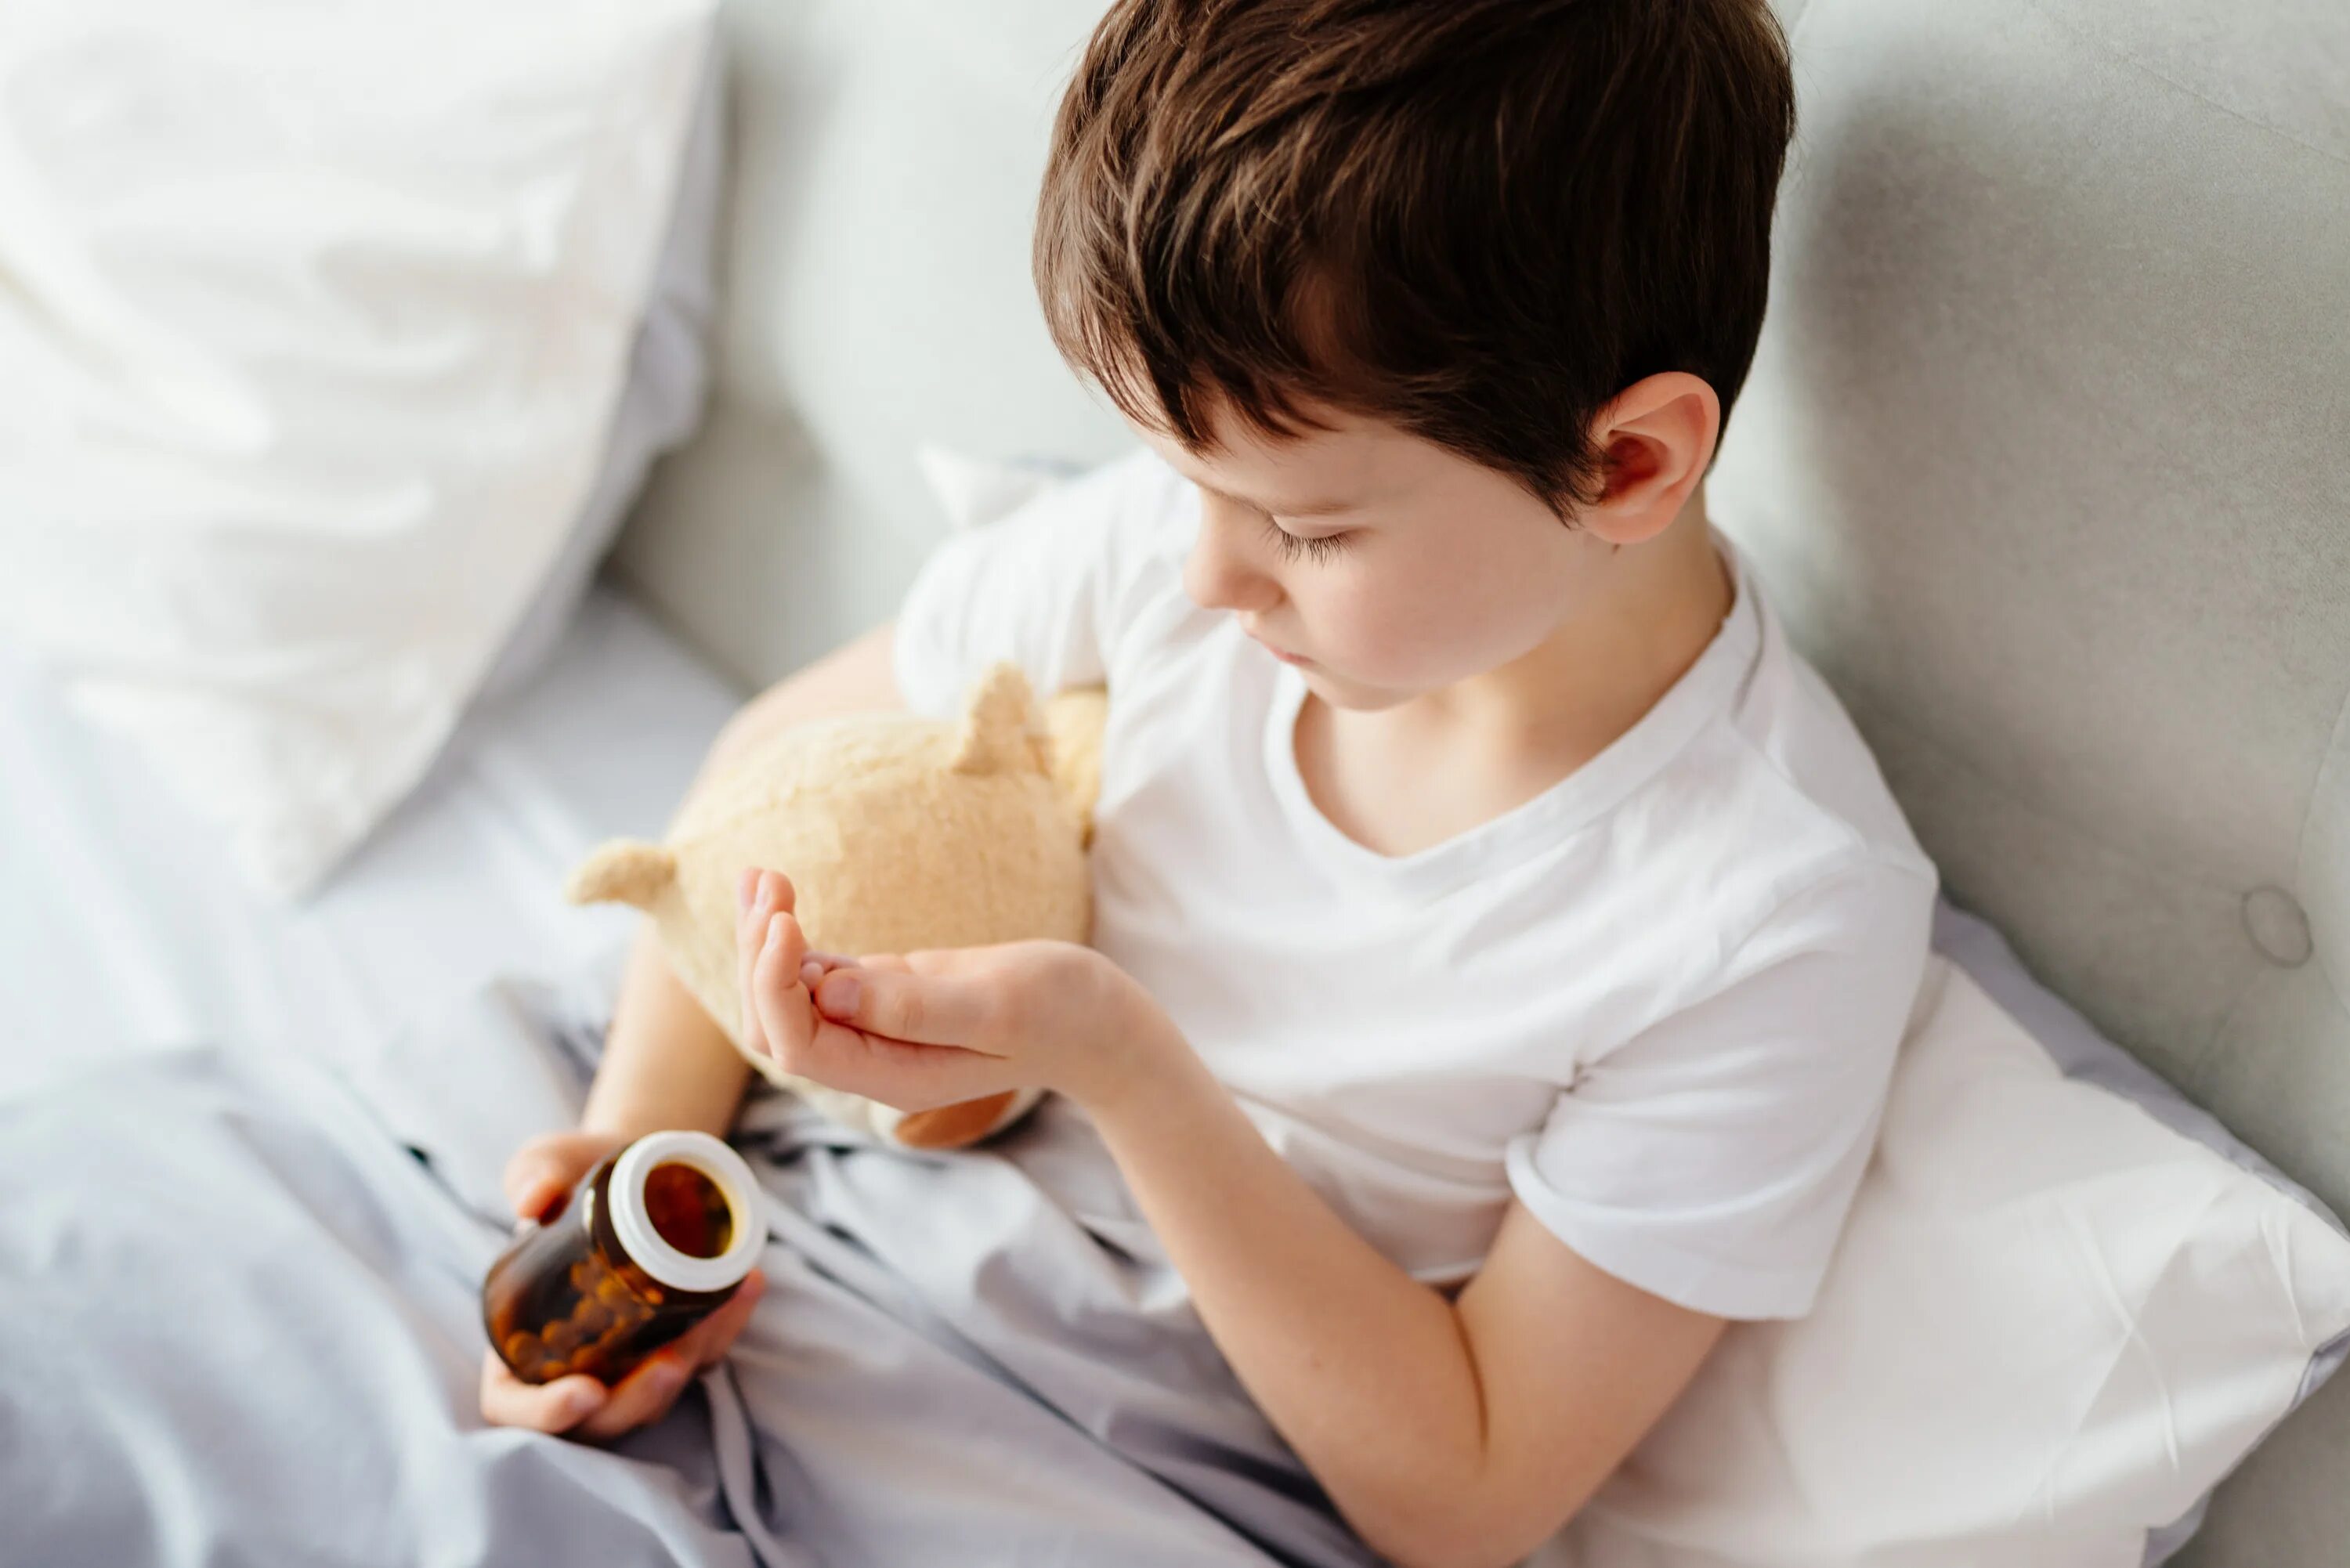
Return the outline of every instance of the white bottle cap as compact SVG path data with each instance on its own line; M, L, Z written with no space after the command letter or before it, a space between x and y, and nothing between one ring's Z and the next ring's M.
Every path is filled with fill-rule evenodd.
M673 1289L700 1293L727 1290L750 1273L766 1240L766 1225L758 1187L746 1162L723 1140L698 1131L671 1130L650 1134L632 1142L619 1155L607 1187L613 1231L633 1262L653 1279ZM686 1166L706 1177L723 1197L730 1210L730 1244L715 1257L696 1257L671 1244L653 1224L645 1201L645 1181L657 1166L672 1163Z

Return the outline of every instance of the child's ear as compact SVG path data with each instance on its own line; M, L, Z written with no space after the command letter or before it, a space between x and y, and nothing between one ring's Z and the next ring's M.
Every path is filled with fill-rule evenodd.
M1582 512L1580 521L1594 535L1618 545L1640 542L1662 531L1677 515L1703 478L1718 441L1721 421L1719 400L1710 384L1695 375L1676 371L1649 376L1627 388L1606 407L1593 423L1594 439L1603 453L1605 487L1600 501Z

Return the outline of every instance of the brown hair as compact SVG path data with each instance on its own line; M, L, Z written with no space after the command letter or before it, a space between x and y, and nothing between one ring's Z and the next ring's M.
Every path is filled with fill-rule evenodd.
M1269 437L1316 427L1305 401L1383 419L1518 480L1564 516L1600 493L1605 462L1588 436L1594 416L1643 376L1682 369L1711 384L1726 415L1750 366L1765 306L1772 209L1794 115L1786 43L1763 0L1119 0L1094 33L1055 122L1034 245L1035 278L1055 345L1131 418L1201 450L1208 404L1218 400Z

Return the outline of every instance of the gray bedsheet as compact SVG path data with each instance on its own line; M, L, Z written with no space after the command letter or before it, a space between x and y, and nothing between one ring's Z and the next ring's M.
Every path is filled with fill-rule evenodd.
M483 1426L475 1411L479 1277L508 1233L496 1176L520 1137L573 1118L590 1073L608 967L561 988L501 983L410 1031L355 1075L214 1047L123 1060L0 1108L0 1561L47 1564L1352 1564L1374 1562L1238 1386L1084 1118L1056 1104L986 1150L930 1155L882 1147L827 1125L785 1095L756 1096L735 1136L770 1195L769 1291L739 1347L658 1426L605 1448Z

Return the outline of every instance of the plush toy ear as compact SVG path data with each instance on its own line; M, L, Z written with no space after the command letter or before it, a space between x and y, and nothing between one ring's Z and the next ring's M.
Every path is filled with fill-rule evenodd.
M567 900L576 904L619 902L650 910L656 898L676 876L675 856L661 846L631 840L615 840L599 846L573 875L565 890Z
M951 768L962 774L996 774L1021 771L1048 772L1047 743L1037 718L1029 684L1018 666L1007 662L995 664L981 678L967 704Z

